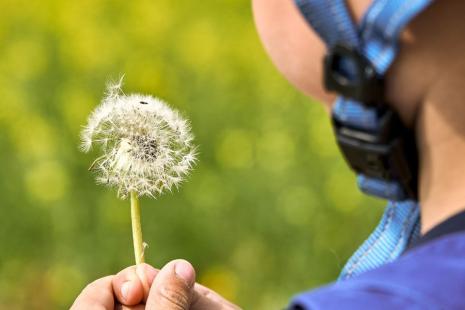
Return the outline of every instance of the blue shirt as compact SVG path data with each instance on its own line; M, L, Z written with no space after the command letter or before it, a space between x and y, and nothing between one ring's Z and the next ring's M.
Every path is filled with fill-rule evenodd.
M422 238L418 244L409 250L396 261L350 279L342 281L296 296L291 305L290 309L320 310L345 309L465 309L465 233L463 225L449 225L465 220L465 212L452 218L440 225Z

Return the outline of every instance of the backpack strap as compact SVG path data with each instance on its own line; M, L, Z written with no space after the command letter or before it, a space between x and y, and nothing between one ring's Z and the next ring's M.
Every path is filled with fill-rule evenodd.
M417 202L417 168L418 162L414 136L410 130L404 126L397 115L385 102L383 77L398 53L400 33L410 21L430 4L433 0L374 0L364 16L359 27L355 24L350 15L344 0L294 0L307 21L321 37L329 50L324 61L325 70L324 83L326 88L339 94L332 110L332 120L338 144L347 162L358 174L358 184L363 192L390 200L379 225L370 236L354 254L343 269L339 279L347 279L396 259L419 234L420 228L420 214Z
M412 131L404 126L397 114L385 103L384 84L384 75L393 61L399 49L399 35L410 20L427 7L431 0L376 0L370 6L359 27L354 23L344 0L295 0L304 17L325 42L328 50L324 63L324 83L326 88L339 94L332 111L333 127L335 131L338 144L347 162L358 175L358 184L363 192L393 201L401 201L409 199L417 199L417 185L418 163L415 139Z

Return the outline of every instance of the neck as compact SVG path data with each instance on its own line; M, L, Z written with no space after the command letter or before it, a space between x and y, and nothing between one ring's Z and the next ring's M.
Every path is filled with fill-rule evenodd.
M448 71L444 76L438 78L424 100L417 121L417 140L420 157L419 196L422 218L422 233L426 232L444 220L465 209L465 105L464 72L463 68L456 68Z

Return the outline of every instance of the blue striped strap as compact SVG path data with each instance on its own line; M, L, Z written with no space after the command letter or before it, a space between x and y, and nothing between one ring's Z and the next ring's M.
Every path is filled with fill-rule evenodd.
M358 49L372 64L379 75L384 75L395 58L399 48L399 35L408 23L413 18L430 4L433 0L375 0L365 14L360 27L356 27L347 9L345 1L339 0L295 0L303 15L325 42L329 49L339 42ZM347 279L365 271L375 268L398 257L405 249L411 240L416 238L419 234L420 228L420 215L419 208L416 202L408 200L404 201L405 196L399 183L375 179L361 175L357 178L359 186L364 192L385 198L402 202L397 203L393 202L389 203L379 224L371 235L349 260L341 274L340 279ZM366 106L359 102L345 98L339 97L334 105L333 112L334 118L350 127L358 128L369 131L375 131L379 125L376 108ZM344 70L350 70L350 66L345 66Z

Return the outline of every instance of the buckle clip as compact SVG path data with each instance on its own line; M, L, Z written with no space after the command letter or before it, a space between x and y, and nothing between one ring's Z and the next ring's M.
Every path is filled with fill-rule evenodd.
M324 60L324 85L327 90L336 92L344 97L352 99L368 105L375 105L384 102L384 84L383 80L377 73L374 67L367 58L362 55L354 48L341 44L337 44L330 49Z
M380 126L374 131L369 131L348 126L333 116L332 120L337 142L341 151L350 167L359 174L372 178L378 179L389 182L396 182L400 184L406 196L412 199L417 199L418 194L417 189L417 180L418 168L417 151L413 133L403 126L397 114L389 109L383 110L379 110Z

